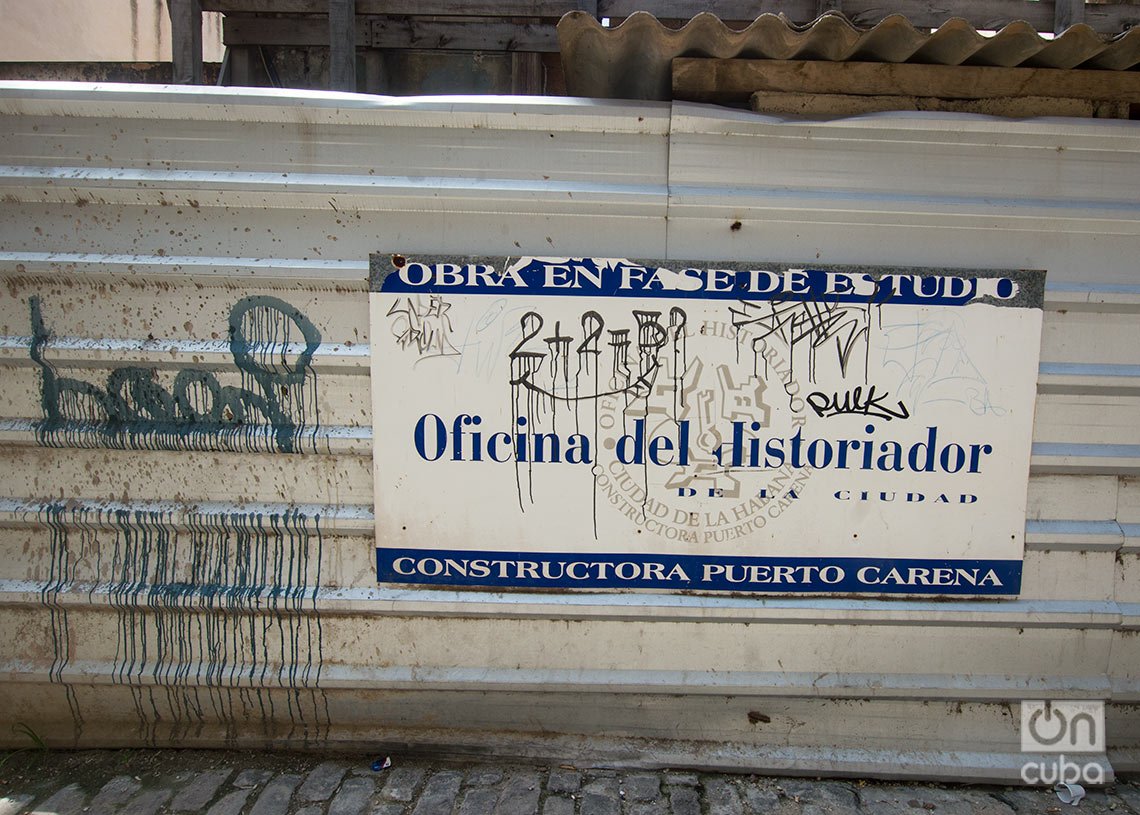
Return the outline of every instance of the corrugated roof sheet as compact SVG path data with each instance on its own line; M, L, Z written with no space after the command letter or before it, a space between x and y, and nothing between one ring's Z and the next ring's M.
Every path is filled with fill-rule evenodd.
M1140 65L1140 27L1108 39L1084 24L1073 26L1052 40L1041 37L1027 22L1013 22L991 36L984 36L965 20L952 19L933 32L917 29L902 15L889 16L869 30L858 29L840 13L831 11L805 26L797 26L782 15L763 14L744 30L731 29L714 14L701 12L680 29L667 28L650 13L636 12L615 28L606 28L586 12L570 12L562 18L557 27L568 94L587 97L667 100L671 98L671 60L676 57L694 57L875 62L1128 71Z

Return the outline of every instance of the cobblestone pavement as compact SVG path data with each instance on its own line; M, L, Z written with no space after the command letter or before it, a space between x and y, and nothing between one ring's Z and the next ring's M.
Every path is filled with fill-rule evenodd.
M1140 784L1119 781L1112 788L1092 791L1076 808L1063 805L1050 790L1007 787L938 785L784 778L671 771L619 771L488 762L447 764L393 757L392 767L374 772L372 756L168 750L0 753L0 815L184 815L191 812L212 815L745 815L1057 815L1140 815Z

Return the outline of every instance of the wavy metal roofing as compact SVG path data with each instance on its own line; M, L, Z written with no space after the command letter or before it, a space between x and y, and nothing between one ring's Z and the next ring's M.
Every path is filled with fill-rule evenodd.
M557 28L568 94L588 97L667 100L671 98L671 60L676 57L694 57L875 62L1071 69L1075 68L1118 71L1135 69L1140 63L1140 27L1108 39L1085 24L1074 25L1052 40L1043 38L1026 22L1013 22L991 36L985 36L963 19L952 19L933 32L916 29L905 17L893 14L867 31L855 27L841 13L829 12L804 27L795 25L782 15L764 14L743 30L731 29L714 14L701 12L680 29L667 28L650 13L636 12L615 28L606 28L586 12L570 12L561 19Z

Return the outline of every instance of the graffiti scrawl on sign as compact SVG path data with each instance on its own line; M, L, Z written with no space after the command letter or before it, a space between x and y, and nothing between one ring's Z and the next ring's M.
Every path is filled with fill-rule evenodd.
M843 267L793 268L769 264L648 262L586 258L420 258L376 254L372 260L372 326L379 580L392 583L561 589L1016 595L1019 587L1044 273Z

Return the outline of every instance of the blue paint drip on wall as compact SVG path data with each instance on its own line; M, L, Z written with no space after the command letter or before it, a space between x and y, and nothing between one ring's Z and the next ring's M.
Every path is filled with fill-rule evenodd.
M49 610L53 652L53 660L49 672L49 681L63 684L67 701L75 727L76 741L82 736L84 721L76 693L73 685L64 682L65 672L69 663L73 646L66 606L60 602L60 595L70 587L73 581L74 561L82 557L82 553L74 553L68 543L68 535L64 520L65 509L60 506L50 506L45 510L43 520L50 529L51 542L49 575L41 590L41 601Z
M111 681L129 689L138 719L138 738L146 743L175 742L201 732L209 721L223 722L228 744L258 725L266 739L283 738L316 745L327 739L330 721L326 697L320 687L323 637L317 606L323 548L319 519L296 511L277 514L192 515L181 529L169 512L79 509L60 503L46 508L41 519L51 530L51 568L41 599L49 611L54 653L49 679L64 686L79 739L84 717L67 667L76 643L61 596L72 590L79 578L94 577L88 595L106 594L117 619L117 642ZM289 733L280 730L281 722L289 722Z
M39 444L55 447L110 447L122 449L199 450L236 449L240 451L298 453L308 448L316 452L319 421L315 375L311 358L321 343L321 333L299 309L276 297L260 295L240 299L230 310L228 321L229 346L235 368L241 375L241 388L222 384L212 371L191 366L179 370L169 391L159 381L157 369L125 365L112 370L102 385L61 375L43 353L52 336L44 321L42 298L33 295L29 301L32 336L29 356L40 369L43 418L36 427Z
M328 739L328 704L321 689L322 629L316 606L323 548L319 518L292 511L281 513L194 514L176 520L170 512L80 508L62 503L45 507L39 520L50 529L50 568L40 598L49 615L53 653L49 680L63 686L79 740L84 722L72 660L80 634L72 630L67 611L77 585L87 586L88 601L105 594L118 622L111 682L126 688L136 708L140 739L148 743L177 741L201 731L208 722L223 722L230 744L258 725L265 736L316 744ZM37 424L37 440L44 446L166 450L229 450L292 453L315 450L319 423L313 355L321 344L321 334L300 310L273 296L250 296L237 301L228 314L229 349L241 387L223 384L212 371L198 367L181 368L167 388L155 369L132 365L115 367L100 384L61 375L45 355L51 339L40 296L29 299L32 334L30 357L41 373L42 420Z

